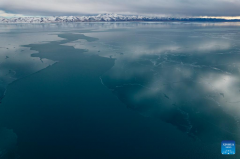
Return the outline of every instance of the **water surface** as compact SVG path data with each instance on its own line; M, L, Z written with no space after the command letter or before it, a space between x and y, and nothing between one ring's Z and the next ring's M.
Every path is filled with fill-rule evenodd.
M6 40L1 37L1 61L0 74L2 98L7 87L7 91L0 106L0 116L1 136L8 136L8 140L0 144L0 157L5 158L82 158L218 158L225 157L220 154L220 145L222 140L235 140L239 151L239 108L240 80L239 76L240 42L240 36L239 23L75 23L65 24L1 25L0 34L4 36ZM236 154L233 158L237 158L238 154Z

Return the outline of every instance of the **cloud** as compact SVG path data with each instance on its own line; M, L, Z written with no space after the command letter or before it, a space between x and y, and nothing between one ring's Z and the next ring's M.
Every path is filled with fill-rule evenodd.
M39 1L35 0L0 0L0 9L14 14L35 15L76 15L91 14L108 13L133 14L149 15L152 14L170 15L177 16L239 16L240 0L203 0L199 1L193 0L136 0L43 0Z
M0 11L0 17L22 17L23 15L22 14L18 14L6 13L5 11L1 10Z

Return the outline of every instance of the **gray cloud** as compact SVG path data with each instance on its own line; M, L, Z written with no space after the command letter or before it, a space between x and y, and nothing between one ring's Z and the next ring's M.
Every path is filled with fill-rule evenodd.
M195 0L135 0L39 0L0 0L0 10L4 10L5 12L17 14L30 15L80 15L106 13L134 14L148 15L153 14L167 15L180 16L239 16L240 0L203 0L199 1Z

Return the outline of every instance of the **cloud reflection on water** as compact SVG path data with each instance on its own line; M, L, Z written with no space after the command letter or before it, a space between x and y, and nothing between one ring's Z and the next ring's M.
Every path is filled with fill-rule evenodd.
M240 92L239 63L240 56L239 45L240 31L235 27L224 27L220 28L202 27L191 26L191 30L183 24L179 24L179 28L172 26L162 26L160 23L151 28L131 28L120 30L113 30L84 34L88 36L99 38L99 41L88 43L84 41L77 41L67 44L79 48L89 50L89 53L95 54L116 59L114 67L102 76L103 83L117 95L121 101L125 103L130 108L144 115L160 119L176 126L181 130L201 140L211 140L215 141L221 139L221 136L238 141L240 104L239 99Z

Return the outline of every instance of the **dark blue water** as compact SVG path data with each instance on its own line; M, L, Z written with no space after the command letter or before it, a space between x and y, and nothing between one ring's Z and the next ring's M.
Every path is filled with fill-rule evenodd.
M0 158L16 158L31 159L54 158L58 159L97 158L226 158L220 154L221 140L236 140L236 154L231 158L238 158L239 142L239 96L240 92L239 69L240 50L239 46L240 32L238 23L77 23L73 24L35 24L1 25L0 30L1 54L0 73L2 100L0 107Z

